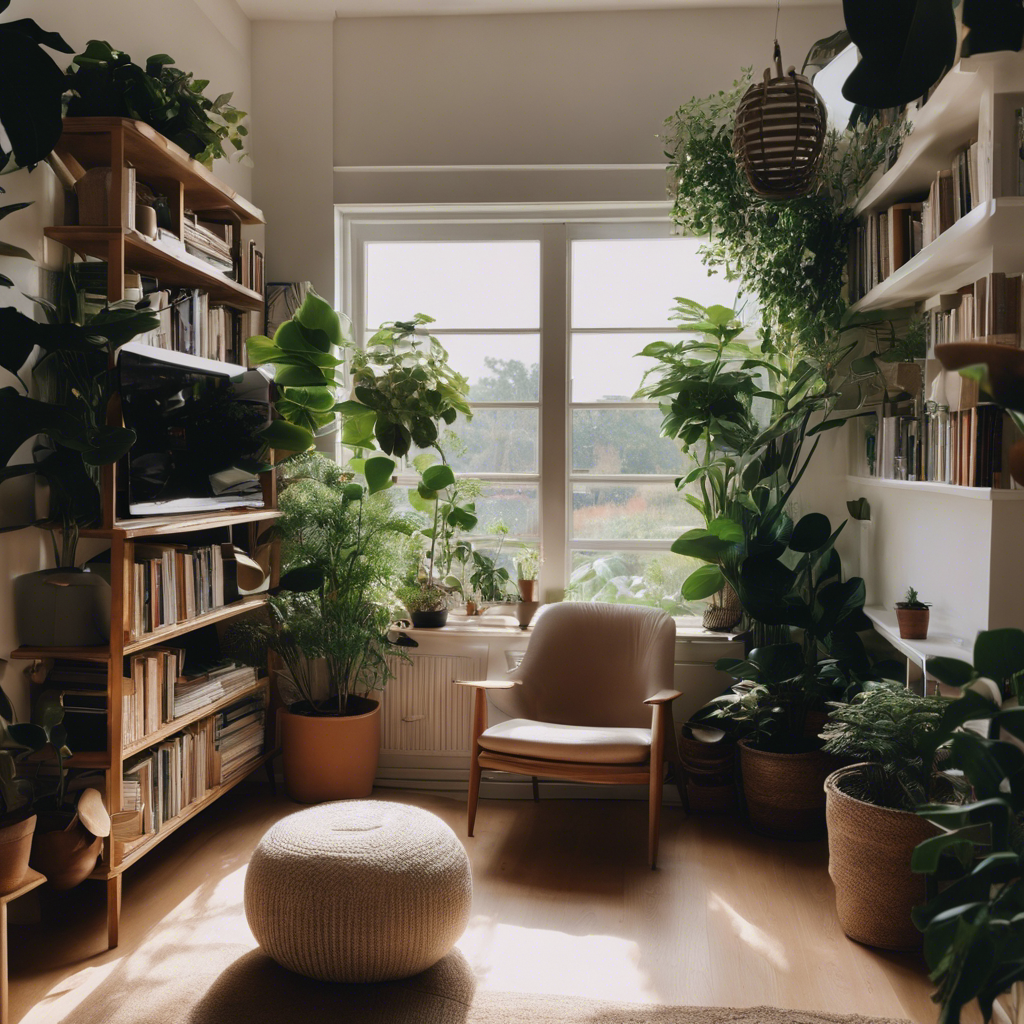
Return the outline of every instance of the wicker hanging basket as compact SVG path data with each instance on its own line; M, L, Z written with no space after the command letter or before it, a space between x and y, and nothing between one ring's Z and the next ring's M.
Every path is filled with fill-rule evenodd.
M821 156L827 128L827 117L824 103L807 77L796 73L794 67L783 73L779 44L775 44L776 78L766 68L762 82L751 85L742 98L737 110L734 137L734 150L752 188L758 195L770 199L790 199L806 194L813 187Z
M702 623L703 628L713 631L727 631L739 623L743 615L743 609L738 597L732 587L727 582L721 591L713 596L704 611Z

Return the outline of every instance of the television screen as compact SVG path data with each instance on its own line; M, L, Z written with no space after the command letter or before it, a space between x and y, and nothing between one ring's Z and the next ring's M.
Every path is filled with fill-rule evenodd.
M167 514L239 507L262 507L264 503L259 473L262 444L257 433L270 419L269 379L260 371L130 342L118 351L119 388L125 425L136 431L137 439L128 455L127 489L129 515Z

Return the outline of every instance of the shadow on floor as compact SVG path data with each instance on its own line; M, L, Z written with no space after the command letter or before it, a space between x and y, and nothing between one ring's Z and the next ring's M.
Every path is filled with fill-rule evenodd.
M455 949L432 968L411 978L387 983L348 985L314 981L282 968L260 950L253 950L236 960L222 972L187 1018L189 1024L275 1024L300 1018L323 1024L466 1024L476 983L469 962Z

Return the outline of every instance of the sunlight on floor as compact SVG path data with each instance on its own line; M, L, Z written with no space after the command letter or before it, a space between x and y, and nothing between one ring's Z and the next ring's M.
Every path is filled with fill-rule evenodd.
M743 917L728 903L717 894L711 892L708 903L710 911L717 911L723 914L739 939L769 962L779 971L789 971L789 964L782 943Z
M610 935L580 935L500 923L489 916L474 916L457 946L473 966L479 988L494 991L518 991L548 994L585 995L589 998L612 1000L636 1000L638 991L648 991L647 978L640 969L638 943ZM653 993L647 1001L657 1001Z

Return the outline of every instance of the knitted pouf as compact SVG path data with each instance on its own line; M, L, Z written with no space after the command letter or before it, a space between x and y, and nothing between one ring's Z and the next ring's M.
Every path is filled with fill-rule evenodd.
M471 870L465 850L453 831L437 816L413 806L377 801L344 801L313 806L281 820L264 835L251 858L245 882L245 912L250 928L263 950L281 965L300 974L323 981L367 983L410 977L434 965L450 951L468 923L472 896Z

